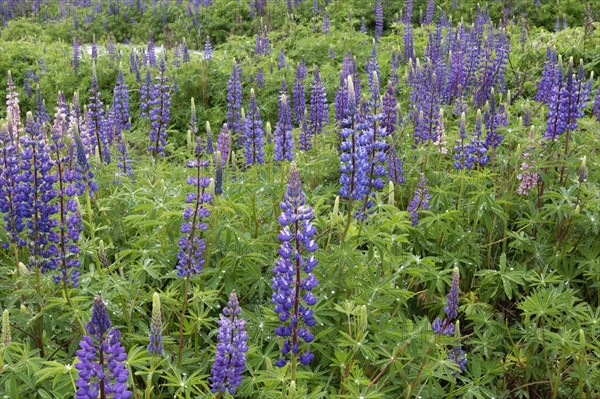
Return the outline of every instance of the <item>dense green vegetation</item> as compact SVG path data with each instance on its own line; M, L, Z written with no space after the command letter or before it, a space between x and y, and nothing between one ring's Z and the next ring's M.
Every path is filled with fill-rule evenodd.
M600 396L600 116L594 115L600 60L599 9L580 1L499 1L486 5L492 31L499 37L505 33L510 45L503 86L499 84L479 107L472 94L464 98L466 130L471 140L478 108L488 115L492 103L505 107L508 122L497 129L503 139L486 164L470 169L455 168L460 122L455 101L441 105L447 153L440 140L415 141L414 87L409 84L415 63L404 58L398 67L396 131L384 140L402 162L404 181L374 191L372 211L363 218L354 216L361 203L340 197L341 122L333 120L344 54L355 56L366 105L369 98L365 65L375 47L380 68L381 95L394 74L393 55L405 52L404 2L383 1L384 30L376 45L374 2L362 0L331 0L327 7L332 32L323 32L324 1L317 1L320 11L314 14L312 0L303 0L289 15L286 1L267 2L264 15L251 18L249 1L217 0L191 14L175 0L158 2L158 9L109 12L111 1L101 9L43 4L41 11L7 19L0 29L0 75L5 83L10 69L18 95L23 137L28 112L35 112L37 87L52 121L60 91L70 103L78 92L80 107L88 106L94 68L103 104L112 105L114 86L121 69L128 87L132 129L123 130L134 177L123 176L117 141L108 147L114 162L103 162L97 154L88 157L99 190L77 195L77 212L82 218L76 258L81 262L78 288L53 278L36 267L31 243L18 247L5 217L0 224L0 309L5 313L0 348L0 394L9 399L75 397L79 347L97 294L102 296L113 326L119 329L126 353L127 385L134 398L445 398L596 398ZM196 189L188 181L198 170L185 166L198 156L190 130L191 100L195 105L199 139L207 143L206 121L211 125L214 144L226 117L230 76L235 65L242 65L242 106L248 114L250 89L254 90L263 123L269 122L263 164L246 165L244 148L235 136L223 170L222 194L215 193L215 180L205 189L213 195L207 204L203 271L188 278L177 276L179 244L187 193ZM282 323L272 304L274 265L279 256L282 203L293 168L297 167L316 230L316 276L313 340L308 346L315 357L308 365L275 366L284 341L274 331ZM308 108L314 67L318 65L329 105L329 123L307 152L297 149L301 128L294 118L294 161L273 161L281 80L285 77L290 99L297 65L304 59L309 71L304 87ZM572 57L575 72L582 59L586 83L592 76L590 98L577 125L553 141L545 138L552 105L535 100L549 47L562 57L565 72ZM147 67L140 63L140 80L131 69L130 54L141 58L150 34L165 54L171 97L165 158L148 151L150 123L142 117L140 91ZM211 376L220 317L231 292L236 290L248 334L246 371L236 393L211 394ZM436 1L434 24L419 24L428 1L413 2L414 52L421 66L436 23L447 16L443 32L463 21L468 28L485 9L475 2ZM436 317L444 318L454 268L460 272L458 315L455 334L438 334L431 328ZM154 292L162 303L163 356L149 353L148 348ZM3 105L0 110L0 147L4 156L0 185L7 192L10 119ZM428 209L418 208L418 225L411 224L410 205L423 173L429 192ZM524 162L531 164L540 177L528 193L518 194ZM255 35L266 26L272 49L270 55L255 55ZM198 158L209 163L200 173L214 179L218 161L203 150ZM466 371L448 357L459 346L466 353ZM190 62L173 63L184 40L190 52ZM73 66L73 40L83 47L79 68ZM205 60L204 45L207 35L214 46L213 58ZM94 39L100 53L94 62L90 55ZM285 53L286 67L277 68L280 50ZM45 125L44 141L51 139L52 122ZM264 72L264 88L256 84L259 68ZM65 130L67 149L77 136ZM556 17L569 26L554 32ZM10 90L2 83L0 97L7 98ZM107 54L112 41L116 54ZM159 69L148 67L156 78Z

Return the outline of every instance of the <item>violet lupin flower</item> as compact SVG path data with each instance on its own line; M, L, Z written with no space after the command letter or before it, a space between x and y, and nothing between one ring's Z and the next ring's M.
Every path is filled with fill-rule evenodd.
M26 240L19 235L25 227L25 222L30 216L28 207L26 205L29 200L29 190L24 186L19 183L21 172L19 153L16 137L9 130L11 116L9 115L7 123L0 123L0 149L1 153L0 174L0 213L4 213L3 218L6 224L5 228L10 242L6 241L2 242L2 248L7 248L11 243L21 247L26 246Z
M468 137L466 130L466 119L464 111L459 120L459 135L460 139L456 140L456 144L454 147L454 157L455 161L454 164L455 168L461 170L466 167L467 146L466 141Z
M321 133L328 122L328 107L325 87L321 79L318 67L315 66L313 83L311 84L310 105L310 110L309 129L311 137ZM312 147L312 143L309 139L308 144L308 148L303 148L303 150L310 150Z
M157 66L157 62L155 50L155 45L154 43L152 31L150 31L149 34L149 38L147 46L147 60L150 66L154 68L158 67Z
M447 300L444 310L446 316L442 321L438 316L432 324L432 329L438 334L449 336L454 335L455 330L455 326L454 322L458 316L459 294L459 287L460 273L459 269L455 267L452 274L452 280L450 290L446 296Z
M556 83L557 74L556 69L558 68L557 61L558 63L556 52L548 46L546 52L546 60L543 67L540 81L538 85L538 89L536 94L534 98L536 102L537 101L547 104L552 88Z
M212 60L213 54L213 48L208 35L207 37L204 46L204 59L207 60Z
M299 125L305 113L306 106L305 93L304 80L306 77L306 67L303 62L297 65L296 74L294 83L293 88L293 94L294 118Z
M375 41L378 41L379 39L383 34L383 24L384 26L383 17L383 6L381 0L377 0L375 4L374 12L375 18Z
M57 182L56 175L52 173L53 163L50 157L49 148L43 135L40 123L34 120L32 114L28 112L26 118L25 134L21 138L22 149L21 154L21 170L26 174L27 178L21 178L22 182L27 180L30 187L27 204L30 208L30 216L26 221L28 240L28 247L31 255L28 267L39 267L43 273L48 272L48 263L46 259L46 253L48 249L48 237L57 224L57 220L53 217L58 211L57 207L53 203L57 193L53 186ZM0 168L0 178L3 182L5 178ZM5 191L0 186L0 197Z
M326 7L325 12L323 18L322 28L325 33L329 34L331 30L330 27L330 18L328 13L328 9Z
M489 159L488 150L485 144L485 140L482 139L482 117L481 110L477 111L475 128L470 143L466 148L465 159L465 167L469 169L476 167L483 167L488 163Z
M82 229L82 222L78 202L74 197L77 193L78 184L82 179L77 169L69 169L71 158L67 151L64 136L67 130L65 116L59 104L56 108L54 123L51 128L51 141L50 148L53 162L56 166L57 198L59 232L50 232L48 239L50 243L46 256L49 269L55 270L60 268L59 274L53 277L57 284L62 282L66 287L70 282L73 287L78 287L78 282L80 261L78 260L79 248L77 244L79 233Z
M242 143L242 127L240 109L241 111L242 97L242 85L241 87L242 69L241 64L236 62L233 67L228 84L227 103L227 111L226 116L228 128L234 138L239 141L240 146Z
M41 92L39 84L36 91L36 105L34 111L34 117L41 125L45 125L45 124L50 122L50 117L46 109L45 104L42 97Z
M596 118L596 120L600 122L600 85L596 94L594 105L592 113Z
M257 87L260 88L264 88L265 83L264 82L264 75L261 67L258 67L257 74L256 72L256 77Z
M178 243L180 248L177 256L178 260L177 268L179 277L190 277L201 272L204 261L204 251L206 247L204 239L201 236L202 232L206 230L207 226L204 220L210 216L210 211L203 205L211 202L212 196L207 189L210 184L210 178L206 176L202 176L202 170L208 166L209 162L201 159L202 152L200 148L196 148L196 159L188 161L187 167L196 171L195 176L188 176L187 183L194 187L195 191L189 193L186 198L186 203L191 204L186 209L183 214L184 221L181 226L180 231L183 235Z
M109 151L107 139L105 135L105 130L103 126L104 122L104 105L100 97L101 95L98 85L95 62L92 65L92 85L89 91L89 99L88 112L90 123L88 127L88 133L92 141L91 145L94 153L98 150L99 157L103 162L107 159L107 155L105 153Z
M223 310L223 316L220 317L218 336L219 342L216 347L215 360L212 367L210 380L211 384L211 390L213 393L222 392L228 392L234 396L235 390L241 383L242 379L242 374L246 368L247 334L245 330L246 321L240 317L241 309L237 297L236 292L232 290L227 306Z
M231 151L231 135L229 131L228 127L226 123L224 123L220 132L217 139L217 143L216 147L218 152L222 155L221 165L224 166L227 164L227 160L229 159L229 155ZM216 157L214 163L217 164Z
M561 57L559 56L558 66L555 71L556 76L551 87L548 98L547 128L544 137L550 141L554 141L568 129L568 119L570 94L567 89L567 86L563 80L562 61Z
M287 64L286 61L286 57L283 48L281 48L277 59L277 66L278 70L280 70L284 68L286 68Z
M434 0L428 0L425 18L423 22L424 25L428 25L432 23L434 15L435 8L435 4Z
M533 151L535 151L534 138L534 127L532 126L530 130L529 139L529 145L526 150L522 155L523 160L521 164L517 178L520 182L519 186L517 190L517 194L527 196L533 187L534 187L538 184L540 177L536 164L535 159L532 155Z
M418 223L418 213L419 209L428 210L430 198L429 189L427 186L427 182L425 178L425 174L421 173L417 188L414 193L413 197L408 207L408 211L411 215L412 223L411 221L412 226L416 226Z
M189 50L187 46L185 38L184 38L182 43L181 46L182 62L185 63L189 63L190 61L190 55Z
M313 310L309 308L316 303L316 296L310 291L319 284L312 271L318 262L313 256L318 247L314 240L316 229L311 222L313 216L312 207L306 205L300 175L295 165L291 165L288 187L280 206L282 213L278 218L282 228L277 238L281 243L273 271L275 275L272 281L273 292L271 301L275 306L274 310L279 315L279 319L282 324L276 328L275 333L284 339L282 349L282 356L274 363L281 368L288 362L284 359L291 351L293 368L298 359L302 365L308 365L314 356L309 350L302 351L299 347L300 339L308 344L315 338L308 328L315 325ZM305 276L301 279L303 271Z
M115 131L117 139L119 139L123 130L129 130L131 127L129 107L129 88L126 82L121 69L119 72L113 94L113 103L112 108L115 120Z
M256 100L254 89L251 89L250 100L245 126L245 138L244 142L246 162L247 165L259 163L259 164L264 162L264 152L263 148L264 142L264 131L262 122Z
M73 58L72 63L75 74L77 75L80 64L81 52L79 44L76 37L75 36L73 43Z
M94 301L91 321L87 324L86 328L89 335L85 335L80 342L80 349L76 352L79 362L74 365L78 372L76 399L91 399L99 397L103 399L129 399L132 393L128 389L127 384L129 373L125 365L127 355L119 340L121 335L118 329L111 329L109 317L101 296L97 295Z
M383 98L383 114L381 122L381 127L385 129L387 136L392 136L396 129L397 117L397 103L392 82L389 80L386 91Z
M292 133L292 127L291 115L289 106L286 95L282 94L280 97L279 118L274 133L274 140L275 144L274 153L274 160L280 162L287 160L293 161L293 145L294 143Z
M150 342L147 348L150 353L160 356L162 356L164 347L163 346L163 340L162 331L163 327L162 318L160 297L158 293L155 292L153 295L152 306L152 316L151 321L149 338Z
M151 73L149 65L146 65L146 71L145 78L144 82L140 85L140 109L141 107L140 117L146 120L148 119L148 113L151 99L154 97L152 79Z
M347 77L345 85L346 89L346 100L345 115L341 123L340 139L341 139L340 151L341 173L340 181L341 187L339 193L343 198L354 199L360 199L361 195L358 189L359 183L357 179L358 169L358 138L357 125L358 123L356 99L354 95L354 86L352 76Z
M151 152L154 157L158 155L165 157L165 149L168 124L170 120L171 92L168 84L169 78L165 76L166 68L164 50L160 61L159 76L155 78L155 82L153 87L152 96L149 100L150 139L150 144L147 149Z

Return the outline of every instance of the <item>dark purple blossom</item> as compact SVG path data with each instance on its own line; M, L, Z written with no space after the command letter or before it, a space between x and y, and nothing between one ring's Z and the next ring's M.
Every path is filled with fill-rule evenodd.
M421 172L417 188L414 193L413 197L408 207L408 211L411 215L412 223L411 221L412 226L416 226L418 223L418 213L419 209L428 210L430 198L429 189L427 186L427 182L425 178L425 174Z
M379 39L383 34L383 27L384 23L383 18L383 6L381 0L377 0L375 4L374 10L375 20L375 40L378 41Z
M227 111L226 115L228 128L234 138L237 139L240 145L242 144L242 124L240 111L242 103L242 88L241 84L242 74L242 69L241 64L235 63L230 76L227 95Z
M112 108L115 119L115 129L116 137L119 138L123 130L129 130L131 127L129 107L129 88L124 79L122 71L120 69L113 93L113 101Z
M244 134L245 132L245 138L244 142L245 150L246 164L264 163L264 153L263 149L264 141L264 131L259 109L258 108L255 94L253 89L251 89L249 106L247 115L246 116Z
M129 373L125 365L127 355L119 340L120 332L116 329L109 330L111 324L102 297L98 295L95 299L91 320L87 327L88 335L84 336L80 342L80 349L76 352L79 362L74 365L78 372L76 399L108 398L117 399L126 399L131 397L131 393L128 389L127 384Z
M171 93L171 89L168 84L169 78L165 75L166 69L166 64L164 51L160 63L159 74L156 78L151 93L151 97L148 102L150 127L150 144L147 149L151 152L154 157L158 155L165 156L165 149L167 134L167 130L170 119Z
M293 98L294 114L294 118L299 125L302 120L306 109L305 91L304 80L306 77L306 67L303 62L297 65L296 74L293 89Z
M454 321L458 318L459 292L459 286L460 274L459 269L455 267L452 274L452 280L450 290L446 296L447 300L444 310L446 316L442 321L438 316L432 324L432 329L438 334L449 336L454 335L455 329L455 325Z
M315 66L313 81L311 85L310 106L310 112L309 127L310 135L313 136L321 133L324 127L328 122L328 107L325 87L321 79L318 67ZM309 144L308 148L301 148L304 150L308 150L313 147L311 142L309 139L308 144Z
M286 95L282 94L280 97L279 116L277 124L274 133L275 148L274 149L274 160L280 162L287 160L293 161L293 145L294 143L292 133L292 125L290 109Z
M213 51L212 44L211 44L209 36L207 36L204 46L204 59L207 60L211 60L213 55Z
M246 326L246 321L240 317L241 309L235 291L233 291L230 296L227 306L223 310L223 314L219 321L218 342L216 349L215 360L212 367L210 380L211 384L211 390L213 393L222 392L228 392L234 396L235 390L241 383L242 379L242 374L246 368L246 352L248 352Z
M306 365L312 360L313 356L308 350L302 350L298 347L301 340L308 344L315 338L308 328L315 325L313 311L310 307L316 304L316 296L310 291L319 284L312 271L318 262L313 256L318 247L315 241L316 228L310 223L313 217L312 208L305 204L305 196L302 190L301 178L296 166L292 163L287 191L280 205L282 212L278 219L282 228L278 235L280 243L278 254L273 271L275 275L272 280L273 293L271 301L275 306L274 310L279 316L281 324L275 331L277 335L284 338L281 357L277 360L276 365L282 367L288 362L284 359L290 352L294 362L297 358L301 364Z

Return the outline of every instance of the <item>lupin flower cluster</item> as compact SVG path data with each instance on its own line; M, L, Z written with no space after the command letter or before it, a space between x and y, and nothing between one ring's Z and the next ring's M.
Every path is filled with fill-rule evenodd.
M418 223L418 213L419 209L428 210L429 206L430 197L429 190L426 179L424 173L421 173L417 188L414 193L413 197L408 207L408 211L411 215L411 222L412 226L416 226Z
M184 221L181 226L180 231L183 235L178 242L179 248L178 254L177 273L179 277L190 277L201 272L204 261L204 251L206 247L204 239L201 236L202 232L206 230L207 226L204 220L210 216L210 211L204 206L212 201L212 196L207 189L210 184L210 178L202 175L203 169L209 166L209 162L202 159L203 149L200 142L195 148L196 159L188 161L187 167L195 171L194 175L188 177L187 183L194 187L194 191L190 192L186 198L186 203L191 205L186 208L183 214Z
M160 63L159 74L156 78L148 100L150 128L150 144L147 149L156 157L158 155L165 156L165 149L167 134L167 130L170 119L171 93L171 89L168 83L169 79L166 75L166 60L163 52Z
M242 378L242 374L246 368L247 336L245 329L246 321L240 317L241 310L235 290L230 295L227 306L223 310L223 315L218 322L219 328L217 336L219 341L216 348L215 360L212 367L210 380L211 384L211 390L213 393L222 392L228 392L233 396L237 387L241 384Z
M245 137L244 143L245 151L246 164L251 165L249 164L264 163L264 152L263 148L264 142L264 131L262 122L256 100L254 89L251 89L249 106L245 121L244 133Z
M280 162L286 160L293 161L293 148L294 142L292 132L293 127L292 125L290 107L286 95L284 94L280 95L279 118L274 133L274 140L275 144L274 153L274 160Z
M315 325L315 321L311 307L316 304L316 296L310 291L319 284L312 271L318 262L313 255L318 247L315 241L316 228L310 223L313 216L312 207L306 205L300 175L295 165L292 163L287 190L280 205L282 212L279 218L279 222L282 227L278 236L280 243L278 254L273 271L275 275L272 280L272 286L273 292L271 301L275 306L274 310L279 316L281 324L274 332L283 339L282 355L275 364L282 368L287 362L286 357L290 354L304 365L310 363L314 356L309 350L299 348L301 340L308 344L313 341L314 337L309 328Z
M78 372L76 399L93 399L99 397L109 399L129 399L132 394L127 385L129 373L125 365L128 356L120 342L120 332L116 329L111 329L111 323L102 298L99 294L94 301L91 320L86 327L87 333L80 342L80 349L76 352L79 362L74 365Z

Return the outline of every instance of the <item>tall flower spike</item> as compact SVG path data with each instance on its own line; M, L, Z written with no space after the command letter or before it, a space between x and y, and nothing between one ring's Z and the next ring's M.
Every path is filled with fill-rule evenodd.
M195 170L195 174L187 178L187 183L195 188L186 196L186 203L191 204L186 209L183 214L184 221L181 226L180 231L183 235L179 241L179 251L177 256L178 260L177 268L179 277L183 277L192 276L200 272L204 263L204 257L205 243L200 234L208 228L204 220L210 216L210 211L204 206L212 200L212 196L207 189L210 184L210 178L206 176L202 176L202 170L208 166L209 162L202 159L202 151L196 151L196 159L188 161L187 167Z
M300 124L304 115L306 107L305 93L304 80L306 77L306 67L301 63L297 66L295 79L293 87L293 95L294 117L296 123Z
M242 103L242 88L241 84L242 74L242 65L236 62L233 67L228 84L227 103L227 111L226 115L228 128L231 133L234 140L238 140L236 143L242 144L242 131L241 116L240 112Z
M280 206L282 213L279 217L279 222L282 227L278 236L280 246L273 270L275 275L272 280L272 286L273 292L271 301L275 306L274 310L279 315L279 319L282 324L276 328L275 333L284 339L282 349L282 355L286 356L291 352L293 361L299 360L301 364L306 365L313 359L314 355L309 350L301 351L299 347L300 339L308 344L313 341L314 337L309 329L315 322L311 308L316 302L316 296L310 291L319 284L312 271L318 262L313 256L318 247L314 240L317 229L310 223L313 217L312 208L305 204L305 195L302 190L301 178L296 166L291 164L288 187ZM288 362L283 357L279 357L275 364L281 368ZM301 279L303 271L305 276Z
M207 60L211 60L213 56L213 51L212 44L211 44L209 36L207 36L204 47L204 59Z
M245 151L246 163L247 165L259 163L264 163L264 153L263 149L264 141L264 131L260 114L257 104L254 89L251 89L249 106L245 126Z
M452 280L450 290L446 296L447 300L444 310L446 316L443 321L439 317L435 319L434 323L432 325L432 329L438 334L450 336L454 335L455 330L455 326L454 322L458 316L459 294L459 289L460 273L459 269L455 267L452 274Z
M151 97L149 100L150 140L150 144L147 151L151 151L153 156L165 156L165 149L167 134L167 130L170 119L171 93L171 87L168 85L169 79L166 75L166 64L165 53L163 49L160 63L159 72L159 76L155 78L155 82L153 88Z
M233 291L230 296L227 306L223 310L223 314L219 322L219 327L218 336L219 342L216 347L215 361L211 370L211 389L213 393L222 392L228 392L234 396L235 390L241 383L242 379L242 374L246 368L247 336L245 329L246 321L240 317L241 309L235 291Z
M281 162L285 160L293 160L293 148L294 140L293 142L291 115L287 99L285 94L282 94L280 98L279 117L274 134L275 147L274 152L274 160Z
M326 95L326 90L321 78L318 67L315 66L313 83L311 84L310 105L310 110L309 129L311 137L321 133L328 122L328 107ZM310 150L312 147L312 142L309 140L306 147L300 149L305 150Z
M80 349L76 352L79 362L74 365L78 372L76 399L110 398L115 399L128 399L132 395L127 386L129 372L125 365L127 355L119 340L120 332L116 329L110 329L111 325L102 297L98 294L94 301L91 320L87 326L88 335L84 336L80 342Z
M150 353L155 354L161 356L163 352L162 321L161 305L160 298L159 294L155 292L153 295L152 308L152 314L149 339L150 337L150 342L147 349Z
M418 183L418 188L415 190L414 195L408 207L408 211L411 215L412 221L412 226L416 226L418 223L418 209L428 210L430 198L429 189L427 186L427 181L426 181L424 173L420 173L420 179Z
M375 40L378 41L379 39L383 34L383 6L381 0L377 0L375 6L374 10L375 20Z

